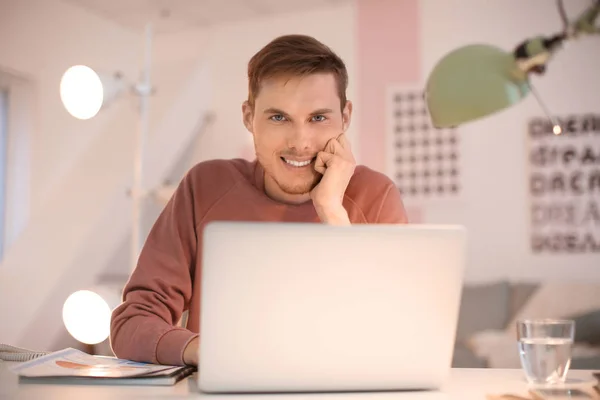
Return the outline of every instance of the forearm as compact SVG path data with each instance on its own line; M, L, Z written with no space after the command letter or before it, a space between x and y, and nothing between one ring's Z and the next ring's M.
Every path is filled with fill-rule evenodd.
M343 206L339 205L334 207L316 207L317 214L322 222L326 224L340 226L350 226L351 222L347 212Z
M119 358L141 362L145 362L168 365L184 365L184 351L188 344L198 335L186 329L170 325L158 317L142 315L126 316L130 313L122 306L115 310L111 326L111 346L115 355Z
M177 325L186 306L191 300L192 285L188 269L183 262L174 260L163 252L157 250L157 245L153 246L155 239L149 238L141 253L138 265L123 291L124 302L113 311L111 318L111 345L117 357L136 361L170 365L183 365L183 351L188 342L196 335L192 332Z

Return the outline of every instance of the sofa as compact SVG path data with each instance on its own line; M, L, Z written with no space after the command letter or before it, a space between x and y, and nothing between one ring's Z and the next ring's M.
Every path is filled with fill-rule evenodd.
M524 283L504 281L465 285L462 295L452 365L456 368L520 368L520 362L518 357L516 333L516 320L523 318L566 318L575 320L575 337L571 369L593 369L600 370L600 285L575 283Z

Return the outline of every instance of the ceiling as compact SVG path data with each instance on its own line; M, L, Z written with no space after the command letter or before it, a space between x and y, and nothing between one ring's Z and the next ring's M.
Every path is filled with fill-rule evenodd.
M93 13L116 22L127 28L139 31L143 30L147 22L152 22L153 30L158 33L170 33L188 29L205 27L219 23L238 21L271 14L299 11L337 4L350 1L351 0L62 0L65 2L79 6Z

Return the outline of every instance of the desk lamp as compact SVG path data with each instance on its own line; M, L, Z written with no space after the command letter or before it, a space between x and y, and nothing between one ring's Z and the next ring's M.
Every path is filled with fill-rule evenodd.
M563 32L549 37L536 37L528 39L517 46L511 53L492 45L484 44L472 44L455 49L446 55L436 64L427 80L425 92L425 99L433 124L437 128L450 128L488 116L514 105L527 96L529 92L533 94L553 125L553 132L557 135L561 134L562 130L556 119L552 117L529 80L530 74L542 75L546 70L548 62L565 41L576 39L585 35L600 34L600 27L594 25L600 11L600 0L596 0L572 22L568 20L562 0L558 0L557 5L563 24Z

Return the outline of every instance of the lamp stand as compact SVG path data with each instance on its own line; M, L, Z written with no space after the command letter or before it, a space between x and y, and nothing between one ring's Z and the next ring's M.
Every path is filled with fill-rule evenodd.
M147 23L145 30L145 40L144 63L140 82L134 86L133 90L139 98L138 122L134 140L133 177L131 192L132 206L131 233L131 270L133 271L136 267L141 247L141 212L145 195L143 187L143 172L144 150L149 129L149 98L152 93L151 78L152 46L153 33L151 24Z

